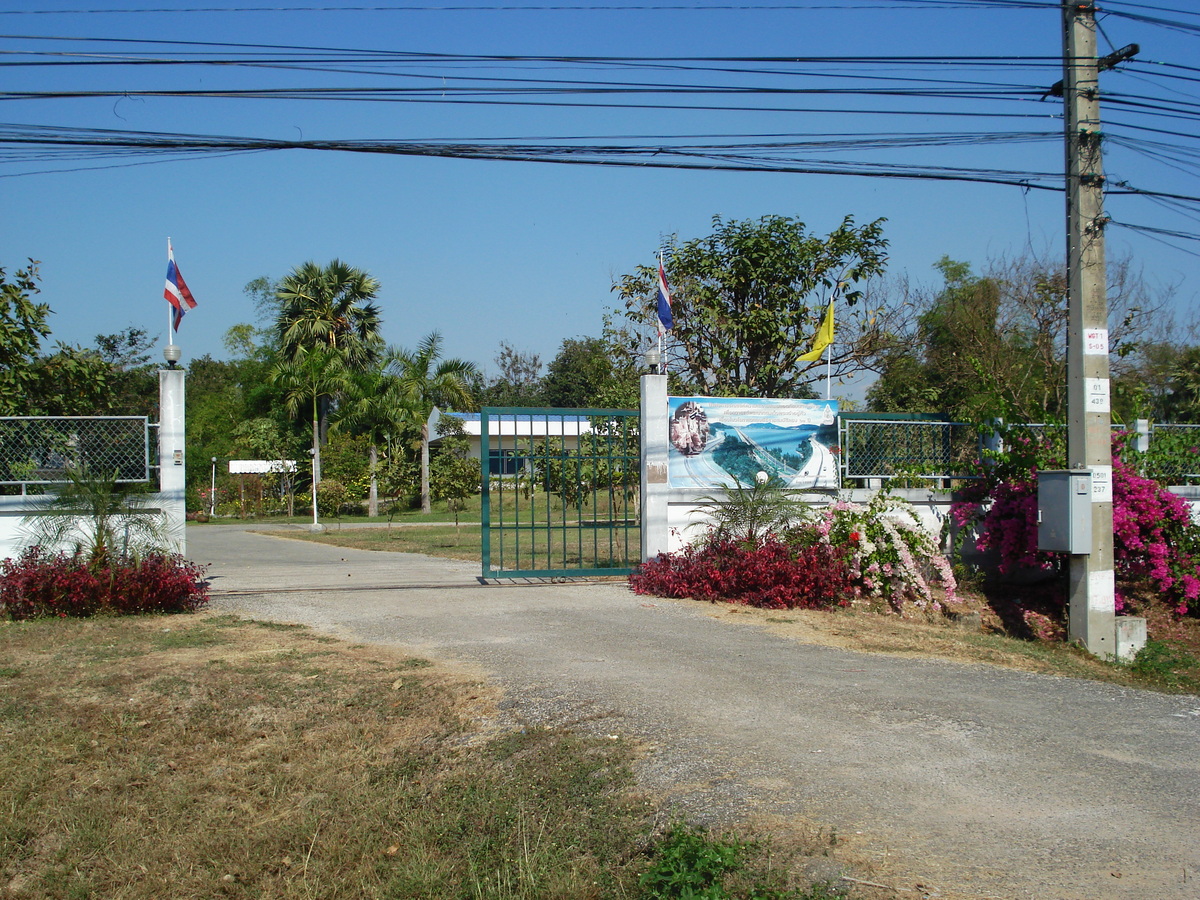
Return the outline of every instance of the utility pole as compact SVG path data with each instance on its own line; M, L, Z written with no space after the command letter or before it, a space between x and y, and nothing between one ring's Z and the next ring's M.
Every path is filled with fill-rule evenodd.
M1069 598L1069 640L1081 643L1092 654L1107 658L1116 654L1115 596L1108 320L1104 242L1102 139L1100 127L1099 72L1138 51L1132 46L1102 60L1097 60L1094 0L1063 0L1064 81L1067 227L1068 233L1068 468L1091 470L1092 552L1070 557Z

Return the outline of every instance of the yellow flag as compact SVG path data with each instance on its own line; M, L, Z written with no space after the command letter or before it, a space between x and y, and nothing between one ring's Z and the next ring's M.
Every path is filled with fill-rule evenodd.
M801 361L818 361L827 347L834 342L834 302L830 301L826 314L815 336L812 350L797 357Z

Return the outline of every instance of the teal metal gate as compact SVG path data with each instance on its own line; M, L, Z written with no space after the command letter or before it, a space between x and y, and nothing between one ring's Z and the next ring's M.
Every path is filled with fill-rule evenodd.
M629 574L640 562L639 496L640 476L639 412L630 410L513 408L485 407L481 414L482 512L482 574L485 579L564 576L577 577Z

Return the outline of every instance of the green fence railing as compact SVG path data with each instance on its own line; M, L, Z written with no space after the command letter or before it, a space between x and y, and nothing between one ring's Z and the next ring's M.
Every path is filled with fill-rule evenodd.
M640 562L639 496L640 472L639 412L607 409L487 408L481 413L482 509L482 574L485 579L528 577L587 577L629 574Z
M839 416L843 487L854 481L889 480L901 478L927 481L933 484L972 476L979 456L981 435L974 425L947 421L937 414L890 414L850 413Z

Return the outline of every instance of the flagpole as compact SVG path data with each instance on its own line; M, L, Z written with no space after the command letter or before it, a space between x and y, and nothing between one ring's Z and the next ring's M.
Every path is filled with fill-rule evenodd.
M175 340L173 308L169 302L167 306L168 316L168 346L174 345ZM168 259L171 260L171 240L168 236Z
M665 374L667 370L663 354L664 340L665 333L661 319L659 320L657 329L658 337L659 369L660 373ZM662 248L660 248L659 255L659 267L660 271L665 271L665 260Z
M826 349L826 401L831 400L831 367L832 349L834 342L834 333L830 334L831 339L830 343ZM841 290L843 284L840 278L834 288L830 301L830 308L832 309Z

